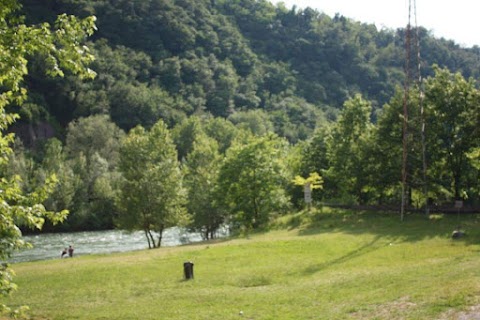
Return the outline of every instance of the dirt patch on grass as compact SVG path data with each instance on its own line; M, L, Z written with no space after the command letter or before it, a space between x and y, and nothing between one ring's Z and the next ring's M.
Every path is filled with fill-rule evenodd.
M475 305L477 306L472 306L468 308L468 309L464 311L460 311L452 310L446 312L438 319L441 320L480 320L480 305Z
M394 301L390 302L384 304L371 306L368 310L364 310L352 313L352 317L355 319L373 319L371 318L380 319L398 319L396 320L404 319L405 315L408 310L417 306L417 304L411 301L410 297L406 296Z
M354 319L369 319L373 318L378 319L394 319L398 320L405 319L405 315L408 310L417 307L417 303L411 302L409 296L403 297L395 301L375 306L368 310L359 311L352 314ZM480 320L480 304L466 308L468 309L461 311L452 309L442 314L437 320Z

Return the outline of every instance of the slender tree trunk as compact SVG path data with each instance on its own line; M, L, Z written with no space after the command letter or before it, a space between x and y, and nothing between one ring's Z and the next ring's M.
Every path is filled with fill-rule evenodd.
M454 175L454 196L455 200L459 200L461 198L460 193L460 173L458 172L457 171Z
M148 230L146 229L144 229L144 232L147 239L149 249L151 249L151 244L150 239L148 234Z
M159 232L158 242L157 244L157 248L160 248L161 247L161 243L163 235L164 228L163 226L159 229L158 233Z
M461 189L462 169L463 163L461 159L461 156L455 155L451 155L449 159L447 161L449 162L449 166L452 174L453 182L454 199L459 201L461 197L460 193Z
M150 248L156 248L155 240L151 231L152 230L148 230L149 243L151 242L152 243L152 247Z

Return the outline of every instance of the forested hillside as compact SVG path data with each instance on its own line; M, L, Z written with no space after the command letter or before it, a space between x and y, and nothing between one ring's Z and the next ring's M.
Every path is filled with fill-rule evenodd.
M138 228L152 224L154 232L178 224L187 224L211 237L216 227L228 220L237 226L256 228L266 225L271 214L278 214L302 203L302 190L291 182L296 175L306 177L315 172L320 173L322 190L314 191L314 199L344 204L398 204L402 151L402 108L405 55L405 30L386 30L338 15L331 17L310 8L289 8L262 0L58 0L52 1L24 0L22 12L27 23L53 22L57 15L66 13L82 17L96 16L97 29L84 48L97 57L90 67L98 76L87 82L71 75L53 79L45 75L45 69L52 69L40 55L32 56L25 85L29 91L28 101L10 108L22 116L13 129L18 137L7 174L20 176L27 191L51 173L56 173L60 183L45 205L57 211L66 208L72 211L63 229ZM434 38L423 28L419 28L422 69L425 80L425 101L420 102L418 89L413 87L409 98L412 105L409 164L409 207L421 208L428 202L443 205L462 198L471 206L479 202L479 94L476 81L480 76L480 47L462 48L452 41ZM422 175L419 103L426 105L425 118L428 124L428 178ZM423 193L428 180L428 193Z
M23 120L36 122L47 120L60 126L55 130L63 128L72 120L95 114L108 114L117 125L126 131L139 124L148 127L161 118L170 126L193 114L209 113L214 116L227 117L252 110L262 110L273 123L275 132L293 142L306 139L313 131L322 117L332 120L345 101L357 92L370 101L376 111L392 97L396 86L403 85L403 76L405 39L404 30L378 30L375 26L351 20L339 15L332 17L311 9L276 7L267 1L247 0L182 0L100 1L78 0L35 1L24 0L24 8L29 22L52 21L57 14L67 13L79 16L96 15L98 28L90 46L97 59L91 68L99 74L95 81L86 84L72 78L48 80L43 77L41 64L32 66L29 84L32 90L31 100L23 111ZM454 72L459 71L467 78L480 76L480 48L461 48L453 42L430 36L425 29L420 29L424 76L433 75L431 65L437 64Z

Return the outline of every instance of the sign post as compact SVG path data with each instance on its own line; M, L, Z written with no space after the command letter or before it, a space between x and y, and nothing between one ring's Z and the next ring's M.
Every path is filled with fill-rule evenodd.
M318 173L314 172L310 174L308 178L304 178L300 176L296 176L292 181L295 185L304 187L303 188L304 194L304 200L307 205L309 210L311 209L312 197L312 190L315 189L322 189L323 185L323 180Z
M304 185L304 200L307 205L310 211L311 206L312 198L311 192L312 194L311 185L311 184L312 183L308 182Z

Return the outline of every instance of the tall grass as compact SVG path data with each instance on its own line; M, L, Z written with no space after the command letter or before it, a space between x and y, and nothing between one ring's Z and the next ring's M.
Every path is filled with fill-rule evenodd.
M398 216L390 214L333 210L327 208L322 211L303 212L279 218L273 225L271 230L243 237L185 246L118 254L85 256L68 259L16 264L18 291L4 302L12 305L30 305L32 319L307 319L437 319L480 303L480 245L479 216L436 216L436 220L414 215L401 222ZM183 261L194 261L194 280L183 281ZM450 234L459 223L468 234L460 240L452 240Z

